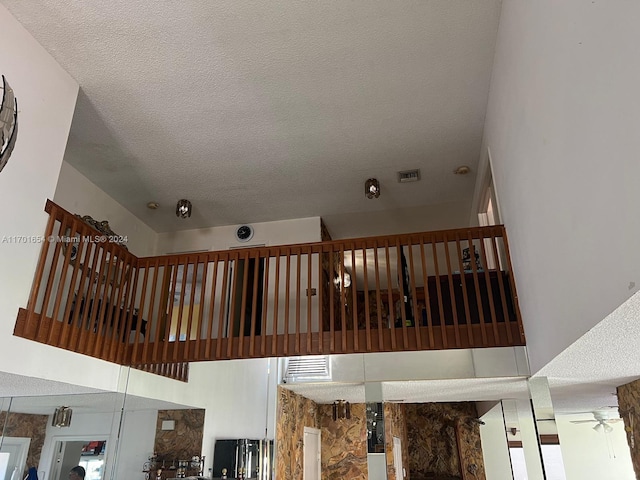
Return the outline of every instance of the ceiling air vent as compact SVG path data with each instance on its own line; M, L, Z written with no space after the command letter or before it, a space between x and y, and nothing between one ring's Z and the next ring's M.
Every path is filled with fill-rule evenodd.
M416 170L412 170L402 171L398 172L398 179L400 183L416 182L416 181L420 180L420 170L418 169L414 169Z
M287 363L284 378L285 383L304 382L311 382L325 380L331 380L330 361L330 356L305 356L301 357L292 357L287 359Z

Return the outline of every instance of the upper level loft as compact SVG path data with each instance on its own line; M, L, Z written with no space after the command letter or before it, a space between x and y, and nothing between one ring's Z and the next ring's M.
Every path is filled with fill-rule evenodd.
M14 335L121 364L142 367L177 378L184 378L186 363L196 361L329 354L517 346L525 343L504 226L495 226L267 247L138 258L117 241L50 201L45 208L50 216L44 235L54 241L44 242L27 308L19 310Z

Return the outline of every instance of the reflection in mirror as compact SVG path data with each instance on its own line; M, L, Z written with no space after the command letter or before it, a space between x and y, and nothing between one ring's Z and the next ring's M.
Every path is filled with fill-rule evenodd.
M108 467L116 464L116 448L123 394L115 393L85 394L55 395L31 397L15 397L11 400L9 409L2 412L2 420L5 427L2 439L2 453L8 453L8 463L3 479L14 480L24 479L30 468L37 473L39 480L66 480L71 468L79 465L86 469L86 480L107 480L113 477ZM56 410L60 412L64 406L65 416L55 418Z
M202 362L194 362L189 365L189 382L180 382L134 369L130 371L124 410L119 460L119 478L132 478L133 472L149 480L202 476L221 479L223 467L229 479L236 478L242 473L248 478L271 479L273 442L275 434L275 416L277 373L277 359L255 359Z
M515 480L541 480L545 479L534 416L531 407L530 399L508 399L502 401L510 455Z
M387 463L385 453L385 418L383 406L382 384L379 382L365 382L366 420L367 450L367 468L369 480L387 480ZM365 373L364 371L366 381L366 370Z
M538 437L544 470L547 478L562 480L566 479L564 464L562 455L555 416L548 381L546 377L531 377L528 381L532 407L537 429Z
M366 408L362 354L324 356L280 359L281 379L278 389L276 448L276 479L301 478L304 472L304 479L337 478L366 480L367 474ZM339 400L350 403L350 418L333 418L333 404ZM306 362L310 365L316 362L315 374L302 367ZM325 362L327 369L319 368ZM316 448L319 443L320 457ZM295 374L305 370L306 374Z

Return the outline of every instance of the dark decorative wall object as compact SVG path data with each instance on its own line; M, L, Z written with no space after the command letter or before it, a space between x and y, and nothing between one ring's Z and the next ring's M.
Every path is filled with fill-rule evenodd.
M154 451L157 453L158 460L164 460L170 462L174 460L190 460L193 456L202 454L202 446L204 425L205 409L188 409L184 410L158 410ZM166 420L172 420L175 422L173 430L162 430L162 422Z
M29 467L34 466L37 468L39 463L42 449L46 435L46 430L49 417L46 415L42 415L15 413L9 413L7 419L7 412L0 412L0 425L5 425L4 435L8 437L24 437L31 438L26 464L25 470L20 478L25 476Z

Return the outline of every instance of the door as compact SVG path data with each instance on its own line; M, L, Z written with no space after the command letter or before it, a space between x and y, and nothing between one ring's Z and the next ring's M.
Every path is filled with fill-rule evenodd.
M52 469L52 478L55 480L66 480L71 469L79 464L81 456L82 448L87 442L81 440L79 441L56 441L55 448L55 452Z
M402 456L401 439L398 437L393 437L393 451L394 467L396 474L396 480L403 480L404 476L404 470L402 462Z
M303 454L303 480L320 480L321 476L321 433L319 429L308 427L304 427Z
M31 439L24 437L0 437L0 442L1 446L0 450L3 454L3 464L6 463L5 476L0 476L0 480L21 480L24 475L28 451ZM0 468L0 473L3 471Z

